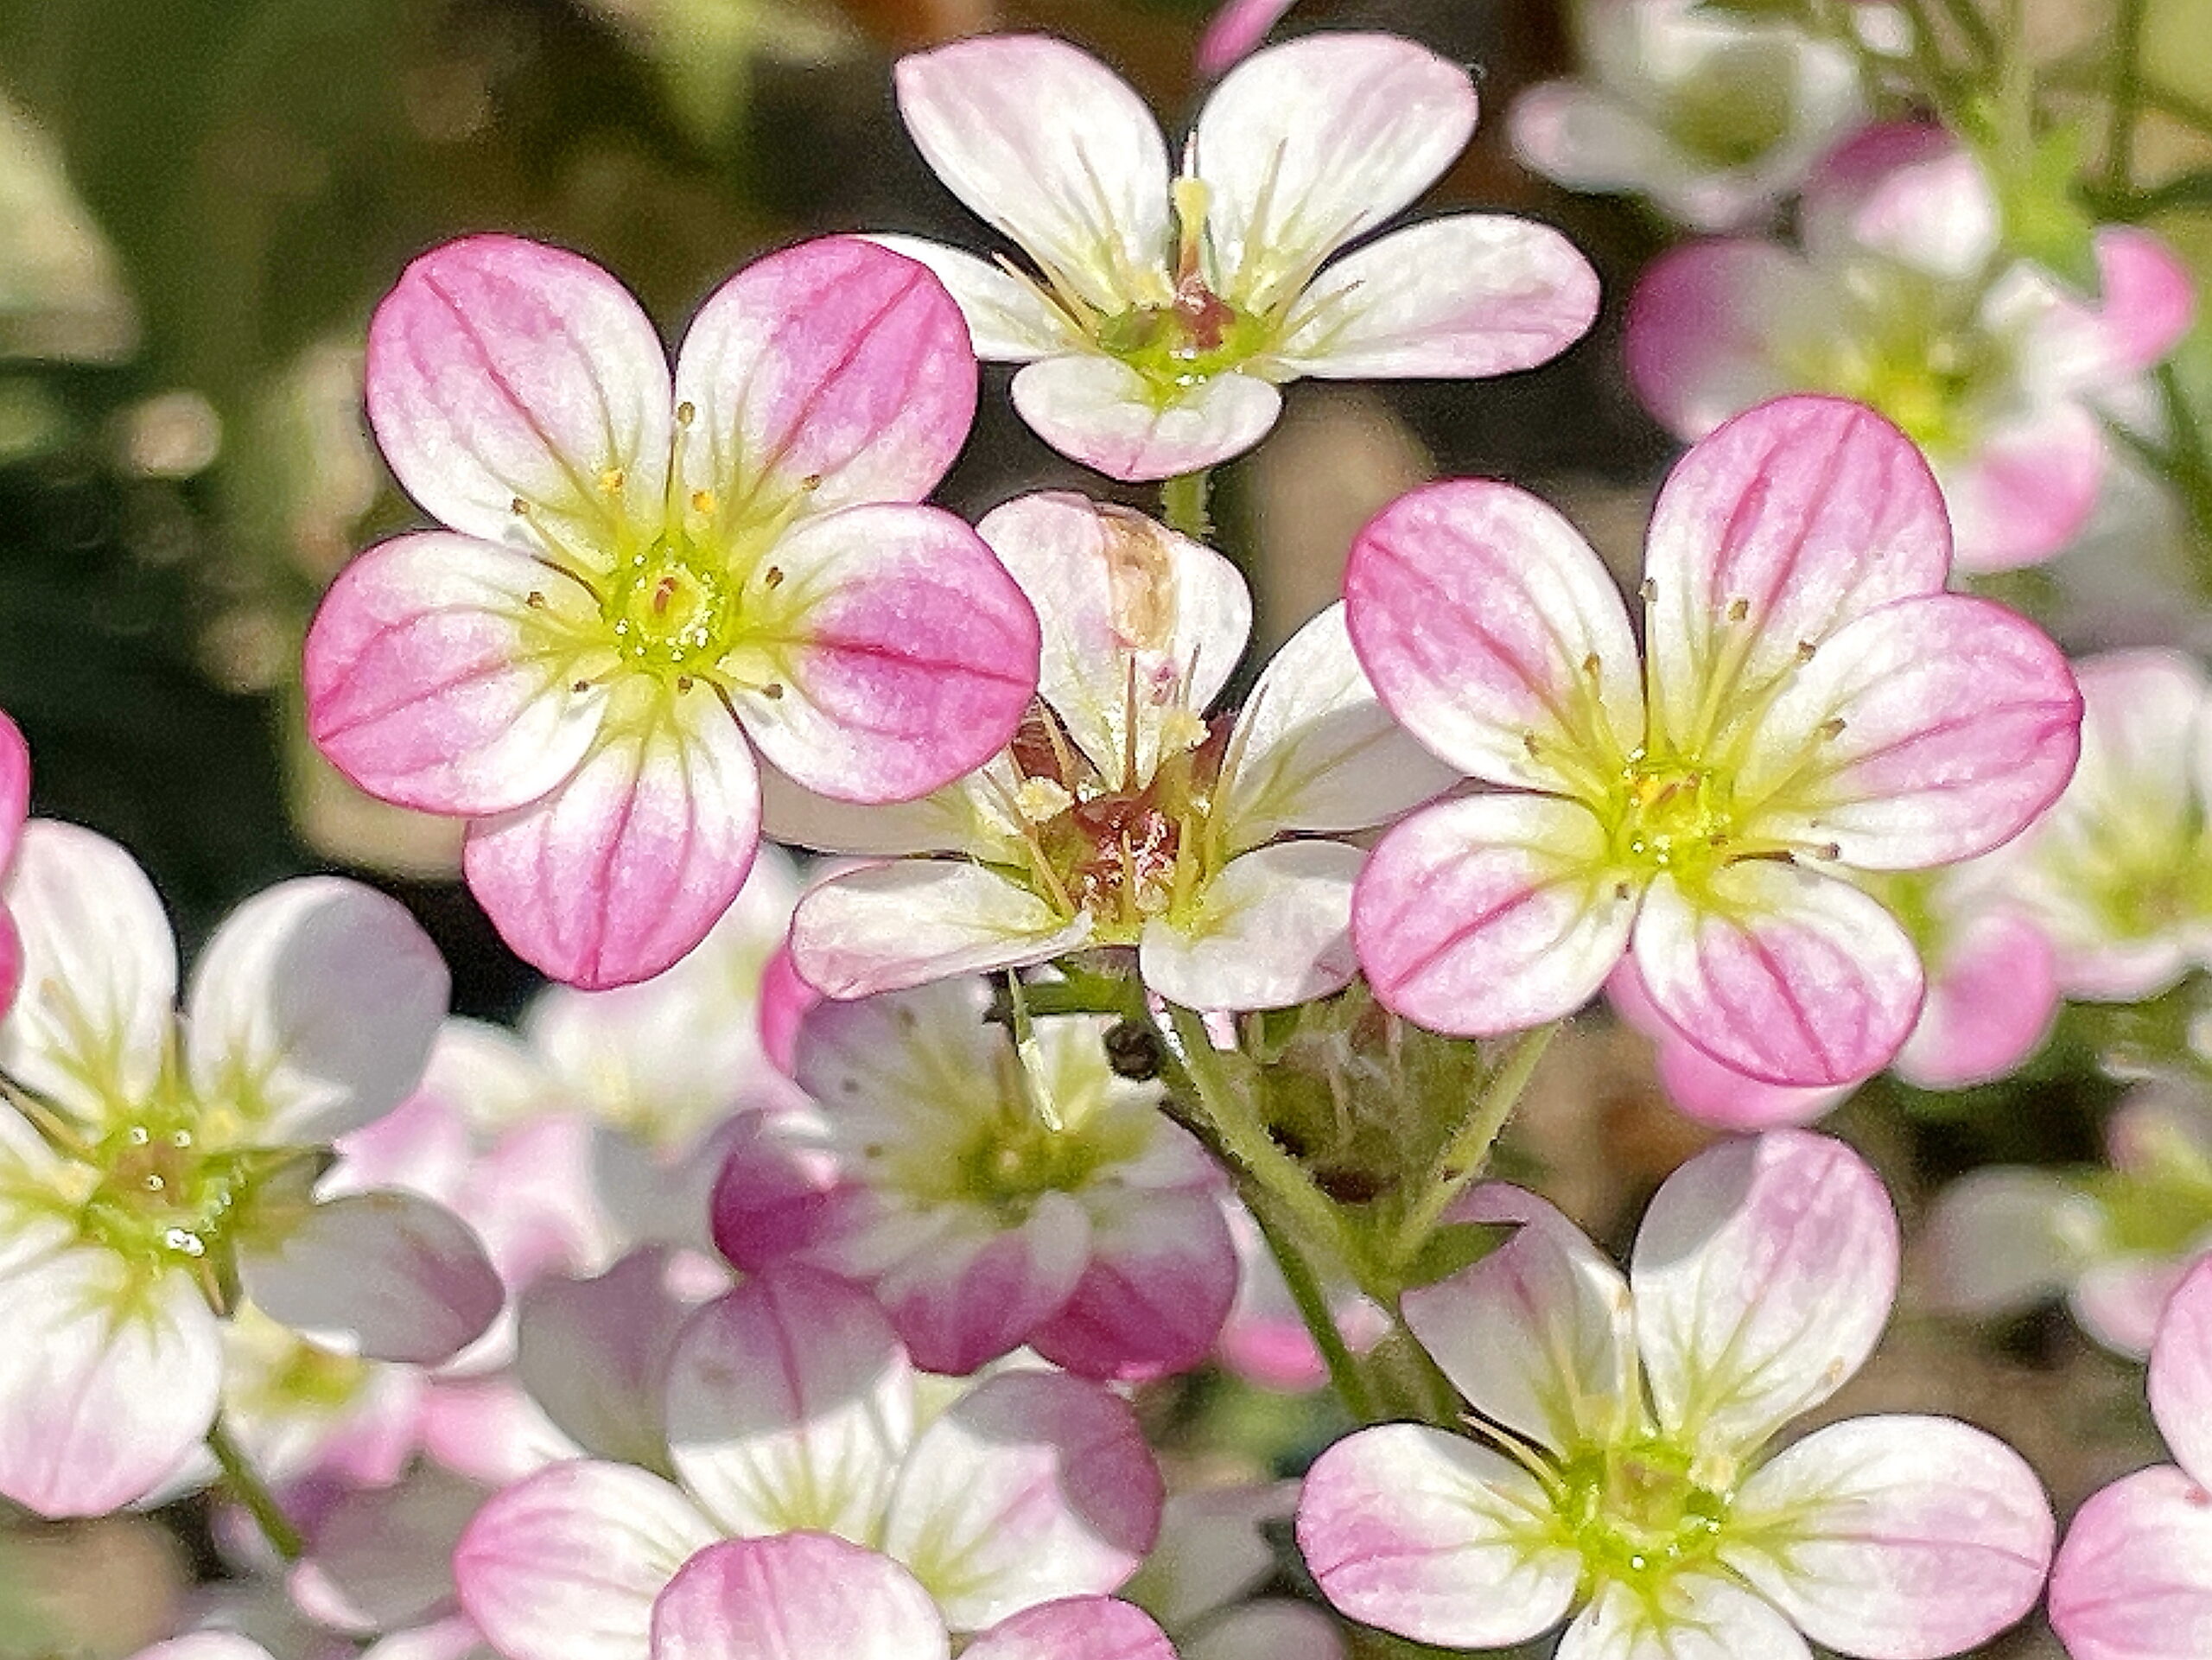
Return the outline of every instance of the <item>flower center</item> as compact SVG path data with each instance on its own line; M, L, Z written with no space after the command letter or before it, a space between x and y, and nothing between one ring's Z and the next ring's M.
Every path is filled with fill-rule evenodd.
M247 1185L246 1174L236 1157L207 1152L181 1114L147 1114L111 1132L98 1148L101 1177L79 1213L79 1224L86 1234L125 1258L156 1269L197 1263L218 1246Z
M1038 1198L1050 1192L1074 1192L1085 1185L1101 1162L1100 1150L1083 1134L1050 1129L1022 1107L1002 1114L959 1154L957 1163L957 1195L989 1211L1003 1225L1016 1226L1025 1220Z
M1783 356L1795 378L1811 389L1829 391L1874 407L1937 459L1961 455L1974 443L1989 393L2006 376L2009 359L2002 343L1978 327L1955 292L1917 273L1867 265L1853 270L1846 279L1846 322Z
M1667 872L1687 884L1701 881L1725 862L1735 829L1732 779L1721 770L1681 757L1652 758L1639 747L1624 765L1611 805L1611 849L1614 862L1649 880Z
M1584 1452L1567 1462L1560 1471L1564 1491L1556 1510L1572 1543L1582 1556L1586 1580L1654 1585L1684 1565L1711 1556L1717 1546L1728 1508L1727 1498L1694 1480L1688 1454L1664 1441L1651 1441Z
M610 580L601 606L601 616L615 639L616 650L626 665L651 669L664 675L682 675L715 665L733 649L737 632L737 597L728 579L712 562L702 558L688 537L676 531L632 554Z
M1242 311L1211 291L1194 272L1178 280L1173 302L1165 306L1141 305L1102 321L1096 334L1100 347L1142 376L1163 402L1246 361L1263 351L1270 332L1264 320Z
M1789 134L1791 121L1790 87L1795 73L1796 44L1782 40L1749 39L1730 44L1705 56L1692 76L1669 89L1664 125L1669 136L1689 154L1717 168L1743 167L1757 162Z

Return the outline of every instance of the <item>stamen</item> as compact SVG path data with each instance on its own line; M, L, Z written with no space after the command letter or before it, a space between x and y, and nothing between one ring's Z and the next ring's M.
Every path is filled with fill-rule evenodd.
M683 428L688 428L696 421L697 411L695 404L690 400L683 400L676 404L674 415L677 424Z
M1747 598L1737 597L1729 602L1726 613L1727 620L1732 622L1743 622L1748 618L1750 607Z
M785 573L781 567L771 563L764 571L761 578L763 588L772 591L780 587L785 580Z

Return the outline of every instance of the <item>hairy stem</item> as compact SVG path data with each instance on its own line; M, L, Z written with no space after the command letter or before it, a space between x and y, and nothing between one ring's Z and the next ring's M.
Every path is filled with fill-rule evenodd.
M272 1492L251 1467L219 1419L209 1427L206 1442L222 1472L224 1484L234 1498L249 1512L272 1548L288 1562L298 1561L305 1553L304 1536L285 1515Z
M1541 1059L1564 1021L1557 1020L1522 1034L1514 1044L1466 1116L1438 1156L1423 1190L1395 1232L1385 1260L1393 1270L1402 1270L1414 1260L1453 1199L1485 1168L1494 1143L1522 1098Z

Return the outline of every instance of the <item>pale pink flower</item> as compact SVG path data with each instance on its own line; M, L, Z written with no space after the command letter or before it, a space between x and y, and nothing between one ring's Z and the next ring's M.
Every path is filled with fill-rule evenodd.
M667 1479L631 1466L587 1460L555 1466L498 1495L472 1521L454 1557L463 1609L508 1660L646 1660L675 1653L661 1625L672 1600L686 1622L721 1605L683 1580L686 1566L721 1540L830 1534L896 1563L902 1597L941 1631L978 1632L1063 1599L1103 1596L1132 1574L1156 1536L1161 1497L1159 1475L1130 1409L1102 1386L1053 1371L1008 1371L953 1393L918 1377L880 1312L864 1291L807 1269L786 1266L750 1280L694 1314L677 1346L666 1387ZM855 1555L839 1557L860 1572L890 1578ZM724 1554L710 1562L760 1561L759 1555Z
M1275 423L1282 383L1300 378L1487 377L1546 362L1584 334L1597 311L1597 281L1584 258L1554 231L1507 215L1456 214L1395 232L1330 264L1331 257L1408 207L1463 149L1475 124L1477 98L1468 73L1413 42L1376 34L1327 33L1265 49L1236 67L1206 99L1175 177L1159 125L1137 93L1103 65L1062 41L1020 35L966 40L904 59L895 71L900 111L922 155L958 198L1029 258L1034 274L909 238L888 241L934 269L962 304L981 357L1022 364L1011 389L1018 412L1049 444L1119 480L1153 480L1206 467L1249 449Z
M2052 1570L2049 1605L2050 1623L2073 1660L2179 1660L2212 1651L2212 1259L2197 1263L2167 1303L2151 1354L2147 1386L2151 1410L2175 1460L2124 1478L2092 1496L2075 1516Z
M1082 1376L1137 1379L1192 1369L1208 1356L1236 1290L1238 1262L1221 1212L1221 1173L1193 1137L1160 1113L1160 1088L1116 1077L1103 1046L1109 1019L1071 1016L1041 1023L1020 1052L1005 1027L986 1022L989 986L975 976L817 1009L801 1027L794 1076L810 1100L751 1115L735 1137L714 1196L715 1237L731 1262L750 1272L787 1259L805 1262L871 1287L918 1366L965 1374L1023 1345Z
M392 470L423 507L449 527L379 544L340 575L310 629L304 663L310 729L325 754L372 795L470 821L464 862L469 885L512 946L556 978L596 988L650 977L692 949L737 894L760 840L756 749L810 786L840 798L880 801L919 796L969 771L1007 740L1032 693L1037 625L1021 595L966 525L918 501L940 479L964 438L974 404L974 367L959 313L925 270L870 243L825 239L758 260L706 302L688 334L673 374L646 315L613 278L575 254L487 235L448 244L416 260L372 320L366 387L371 417Z
M1802 252L1770 242L1741 239L1689 244L1648 267L1630 304L1625 351L1630 379L1647 406L1680 436L1694 440L1758 401L1793 389L1831 392L1866 402L1896 423L1925 450L1942 486L1961 567L1998 570L2046 558L2072 540L2089 518L2107 467L2104 416L2129 398L2143 373L2171 352L2188 327L2194 302L2186 269L2154 236L2131 227L2105 227L2095 239L2101 294L2094 302L2070 294L2036 266L2005 258L1994 193L1973 156L1940 128L1891 125L1871 130L1837 151L1808 188L1801 214Z
M1265 1485L1206 1488L1171 1495L1164 1509L1160 1542L1152 1556L1122 1593L1148 1610L1172 1637L1183 1660L1346 1660L1346 1644L1337 1621L1311 1603L1270 1593L1268 1587L1285 1567L1263 1529L1281 1528L1290 1521L1297 1495L1297 1483L1286 1481Z
M1455 1649L1503 1647L1535 1638L1579 1609L1558 1650L1566 1660L1808 1660L1807 1640L1869 1660L1925 1660L1971 1648L2022 1617L2039 1594L2056 1530L2041 1485L2017 1453L1980 1431L1945 1417L1871 1416L1832 1423L1770 1454L1767 1445L1785 1423L1833 1396L1876 1346L1897 1287L1895 1215L1874 1172L1841 1144L1802 1132L1780 1131L1704 1153L1668 1180L1642 1223L1626 1281L1560 1213L1534 1196L1499 1186L1476 1189L1460 1214L1522 1224L1509 1242L1469 1270L1404 1296L1406 1322L1477 1414L1471 1435L1412 1423L1364 1429L1330 1447L1308 1473L1298 1511L1298 1541L1325 1595L1345 1614L1423 1642Z
M1605 566L1564 518L1505 483L1457 480L1419 488L1383 511L1355 541L1345 580L1351 637L1382 703L1440 757L1501 790L1421 810L1376 847L1354 895L1354 942L1378 999L1416 1023L1464 1035L1509 1033L1573 1013L1629 953L1659 1014L1714 1059L1768 1083L1834 1085L1879 1068L1906 1039L1921 1010L1923 976L1909 934L1848 873L1927 868L1982 853L2018 831L2058 793L2075 762L2080 699L2058 649L2032 624L1988 601L1942 592L1950 550L1940 496L1910 442L1870 411L1839 400L1799 397L1747 412L1694 447L1669 479L1653 512L1643 586L1647 663Z
M1270 30L1291 8L1295 0L1229 0L1214 13L1199 41L1195 55L1195 66L1200 76L1213 80L1258 48Z
M1226 731L1205 715L1243 652L1252 614L1244 580L1221 555L1131 512L1055 493L1020 498L988 515L979 529L1036 603L1046 633L1038 708L1007 750L976 775L911 806L854 810L770 787L769 826L778 838L836 852L956 855L881 864L834 877L804 897L793 919L792 957L800 975L832 997L850 998L955 975L1044 962L1087 946L1135 947L1143 981L1156 993L1190 1008L1246 1009L1294 1005L1341 989L1356 972L1348 935L1351 887L1365 855L1332 836L1387 822L1445 787L1452 777L1389 718L1355 660L1338 607L1317 615L1281 649Z

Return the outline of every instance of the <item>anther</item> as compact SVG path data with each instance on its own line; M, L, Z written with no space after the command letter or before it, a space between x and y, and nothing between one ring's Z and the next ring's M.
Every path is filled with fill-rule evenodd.
M1825 739L1833 740L1842 735L1846 728L1846 722L1842 717L1837 716L1826 721L1816 729L1819 735Z
M761 687L762 695L772 701L779 701L785 696L785 687L780 682L770 681Z
M1799 662L1805 663L1811 661L1817 652L1815 642L1802 639L1797 642L1796 651Z
M525 604L529 608L539 610L544 609L548 602L543 591L534 589L528 592L525 597Z
M592 683L588 678L580 678L572 683L571 692L579 695L590 690Z
M1534 732L1523 732L1523 746L1528 754L1533 759L1541 756L1541 747Z
M527 518L530 515L531 510L529 503L518 495L511 499L511 510L514 515Z
M678 675L676 684L676 689L679 694L687 693L693 689L695 683L693 677L687 675Z
M677 404L674 414L677 423L683 427L688 427L696 420L697 412L695 405L690 400L683 400Z
M824 475L817 472L805 475L800 481L800 487L802 490L810 493L819 489L824 481Z
M604 469L599 475L598 487L603 493L610 495L620 493L626 484L626 472L618 466Z
M664 575L657 581L650 602L656 616L664 614L669 602L675 595L680 585L679 580L673 573Z
M1836 862L1841 858L1842 850L1839 843L1832 841L1822 845L1817 851L1820 857L1827 862Z
M690 504L694 511L702 515L713 513L715 506L715 498L711 492L702 489L693 493L690 499Z
M1732 622L1742 622L1747 619L1749 613L1749 603L1747 599L1739 597L1731 601L1726 608L1726 620Z
M785 580L785 573L781 567L771 563L763 572L761 580L764 588L772 590L779 587Z
M1593 678L1597 677L1600 672L1601 662L1599 655L1593 652L1586 657L1581 665L1584 673Z
M1644 603L1649 604L1656 601L1657 593L1656 582L1653 579L1647 576L1640 585L1639 595Z

